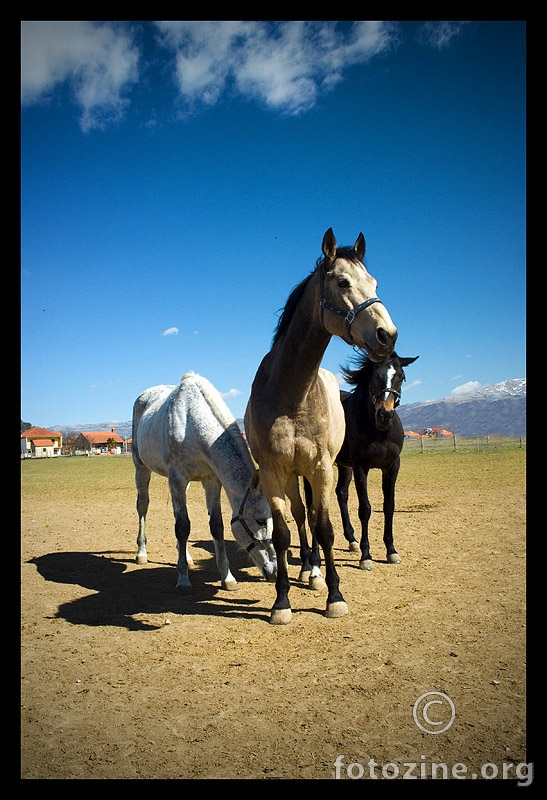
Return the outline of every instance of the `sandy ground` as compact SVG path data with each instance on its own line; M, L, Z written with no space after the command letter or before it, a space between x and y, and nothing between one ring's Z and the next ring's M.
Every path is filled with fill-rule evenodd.
M373 572L358 570L359 555L347 550L335 501L331 512L336 532L336 562L350 614L334 621L324 618L325 595L299 584L295 533L290 561L292 621L288 626L271 626L268 621L275 586L264 581L227 533L229 558L240 588L234 593L220 589L201 488L193 485L189 493L194 594L183 599L174 593L176 551L166 482L153 478L148 523L148 566L135 565L136 516L131 467L104 492L69 497L60 488L39 497L25 491L26 464L22 464L22 511L21 778L26 779L331 779L336 771L344 779L352 778L439 777L455 768L459 777L524 777L526 772L525 665L525 540L524 451L504 460L487 454L454 457L453 466L439 474L436 457L418 456L403 465L398 485L394 540L403 561L387 565L381 539L382 519L378 472L373 473L371 547L376 563Z

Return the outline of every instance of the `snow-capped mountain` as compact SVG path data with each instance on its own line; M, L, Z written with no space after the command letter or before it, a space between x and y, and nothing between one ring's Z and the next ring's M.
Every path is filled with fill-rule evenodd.
M447 429L460 436L480 436L491 435L520 436L526 434L526 379L511 379L496 384L442 399L411 404L401 405L398 410L404 428L418 431L428 428L439 427ZM132 422L107 421L98 423L88 423L76 425L57 425L53 428L65 434L83 431L110 431L113 427L124 440L132 436ZM243 420L237 421L243 430Z
M463 437L494 435L511 436L520 436L526 434L526 379L512 379L465 393L453 395L444 399L400 406L398 412L405 429L419 431L428 428L441 427Z

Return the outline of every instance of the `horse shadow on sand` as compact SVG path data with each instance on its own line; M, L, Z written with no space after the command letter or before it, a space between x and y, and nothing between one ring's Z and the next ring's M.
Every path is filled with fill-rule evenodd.
M131 630L157 630L164 622L147 621L135 617L161 615L204 615L267 620L270 608L245 597L245 585L254 582L263 582L265 603L271 600L271 589L254 568L244 571L249 565L245 554L240 551L235 542L225 541L232 572L239 585L235 592L222 589L215 561L212 541L193 543L211 553L211 558L200 560L190 574L192 588L186 595L177 595L175 588L177 576L176 565L149 561L148 565L129 569L134 563L133 557L122 558L118 552L67 552L51 553L31 559L28 563L33 563L44 580L64 584L78 586L93 592L60 605L55 616L76 625L121 627Z

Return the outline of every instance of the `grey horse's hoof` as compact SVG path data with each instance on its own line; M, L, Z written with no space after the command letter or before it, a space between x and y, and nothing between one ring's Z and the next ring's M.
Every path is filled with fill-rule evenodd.
M222 584L223 589L227 590L228 591L234 591L238 589L238 585L236 580L231 580L233 581L223 581Z
M146 555L137 555L136 559L136 563L139 564L144 564L148 563L148 560Z
M336 618L344 616L348 613L348 607L345 601L339 601L328 604L325 613L325 617L330 618Z
M263 577L269 582L275 582L277 577L277 565L265 565L262 571Z
M364 560L359 563L359 568L363 570L370 571L374 569L374 563L371 558L366 560Z
M272 609L270 619L270 623L274 625L286 625L290 623L292 618L292 612L290 608L285 609Z

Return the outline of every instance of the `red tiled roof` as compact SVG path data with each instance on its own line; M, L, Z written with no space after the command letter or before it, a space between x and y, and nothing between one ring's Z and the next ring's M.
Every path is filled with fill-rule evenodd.
M34 439L38 437L43 438L57 438L63 435L59 432L55 431L51 431L40 427L35 426L21 433L21 438Z
M117 443L123 443L124 439L118 435L113 429L112 431L92 432L81 432L81 435L87 439L91 444L102 444L106 443L109 439L113 439Z
M32 444L36 447L52 447L54 443L51 439L33 439Z
M454 435L451 431L444 429L440 427L434 427L430 429L438 435L443 435L447 437L451 437Z

